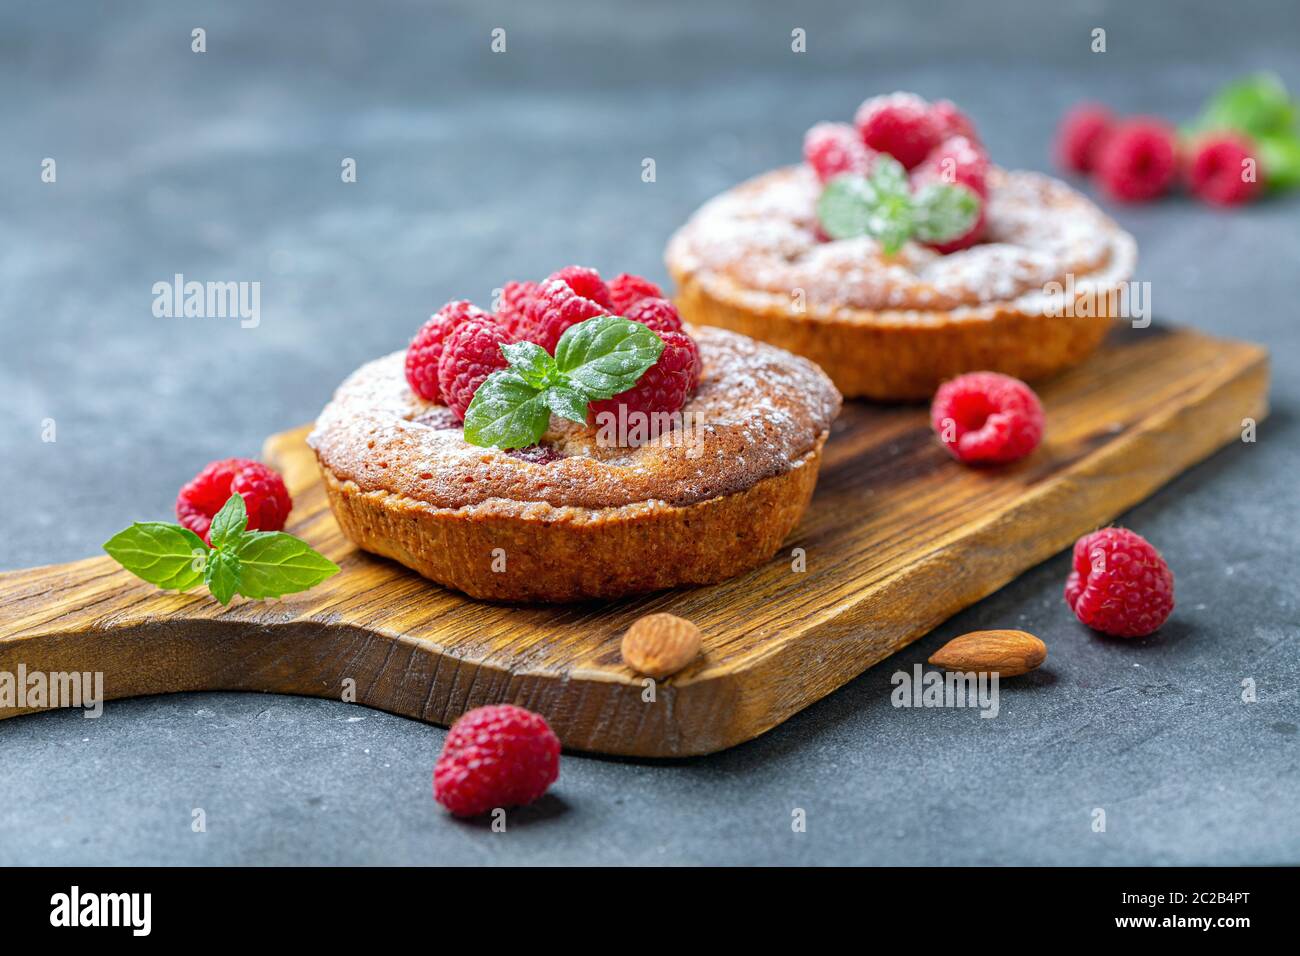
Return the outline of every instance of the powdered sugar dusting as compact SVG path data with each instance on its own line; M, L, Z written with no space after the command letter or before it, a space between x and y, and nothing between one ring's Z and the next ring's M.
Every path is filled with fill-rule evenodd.
M705 284L720 283L742 295L788 302L794 290L801 290L810 313L848 310L906 312L956 311L977 316L983 306L1012 305L1022 298L1040 296L1044 285L1073 275L1077 283L1091 276L1127 279L1136 253L1133 240L1088 199L1061 182L1036 173L990 169L986 242L945 256L911 241L894 257L884 257L874 239L864 238L825 242L816 233L815 206L821 187L807 165L783 169L755 178L706 203L670 241L667 260L680 281L687 273Z
M699 388L684 410L696 424L688 442L672 431L635 448L599 446L595 430L555 418L541 445L554 454L520 455L466 444L459 428L448 428L440 407L417 398L405 383L401 351L368 363L348 377L322 412L308 440L324 466L340 478L355 481L363 490L397 493L443 508L459 508L493 500L591 508L619 507L650 500L685 505L750 487L758 481L792 469L814 448L838 412L841 398L827 377L811 362L735 333L713 328L692 328L704 364Z

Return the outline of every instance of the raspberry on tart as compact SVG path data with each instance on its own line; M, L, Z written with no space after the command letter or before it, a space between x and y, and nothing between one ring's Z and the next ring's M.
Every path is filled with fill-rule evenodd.
M500 346L510 343L512 339L508 332L489 315L465 317L451 332L444 343L438 363L438 378L440 395L447 406L459 419L463 419L476 390L491 373L506 367L507 363Z
M866 146L857 130L851 124L822 122L811 127L805 135L803 149L804 158L816 173L819 181L826 182L841 174L850 173L862 175L869 171L875 152Z
M659 286L649 280L637 275L622 273L611 279L607 285L612 306L615 314L627 316L627 310L645 298L662 298L663 294Z
M893 156L912 170L913 196L929 183L946 181L945 172L985 197L968 233L927 245L912 237L892 254L872 236L832 239L818 219L818 202L826 188L808 163L762 174L705 203L669 241L664 258L677 287L676 305L687 324L721 326L760 338L816 361L846 396L887 400L928 399L943 381L969 371L990 370L1032 381L1083 361L1100 343L1112 325L1106 310L1136 267L1135 240L1078 191L1046 175L999 169L970 135L955 135L949 111L937 111L910 93L868 99L856 118L868 146ZM1090 297L1092 308L1074 310L1063 290Z
M552 354L563 332L571 326L592 317L611 313L612 307L608 289L594 272L576 267L570 267L543 280L525 305L523 315L514 332L518 340L534 342Z
M643 440L609 441L604 430L554 416L537 445L508 451L468 444L459 429L447 427L447 410L416 395L406 382L402 352L367 363L344 382L319 417L308 442L315 451L333 512L344 533L363 549L398 561L432 580L480 599L531 602L571 601L717 582L755 567L770 558L797 523L811 498L830 425L840 406L840 396L826 375L808 360L724 329L691 328L658 333L667 343L659 361L618 404L628 412L659 410L685 399L669 427ZM462 333L459 329L444 351L444 363Z
M443 396L438 377L438 365L447 339L459 324L470 318L491 322L491 317L470 302L463 300L448 302L422 326L408 347L405 368L407 380L413 391L429 401L443 402Z

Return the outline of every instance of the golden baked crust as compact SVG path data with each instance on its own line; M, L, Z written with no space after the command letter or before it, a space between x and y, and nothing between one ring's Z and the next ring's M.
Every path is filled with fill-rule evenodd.
M691 416L689 439L681 427L635 447L603 447L590 430L555 420L543 440L549 459L467 445L442 408L418 399L405 384L401 352L365 365L343 383L307 440L317 455L332 509L342 529L359 547L396 560L435 581L478 598L507 601L569 601L720 581L767 561L798 522L813 492L824 442L841 400L830 380L809 361L722 329L691 329L701 351L701 385L683 412Z
M780 169L748 181L707 203L669 241L665 261L678 286L677 305L691 322L727 327L773 343L817 361L846 396L894 400L929 398L943 380L966 371L989 369L1031 380L1082 361L1108 332L1117 292L1132 274L1136 258L1135 241L1082 195L1048 176L1025 172L990 171L986 243L945 256L911 242L893 258L884 258L873 239L818 242L814 209L820 186L809 168ZM1090 296L1095 307L1086 315L1064 315L1067 288L1078 298Z

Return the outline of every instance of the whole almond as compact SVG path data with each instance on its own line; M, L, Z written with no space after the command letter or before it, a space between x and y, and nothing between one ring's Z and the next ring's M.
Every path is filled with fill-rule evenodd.
M630 667L638 672L657 679L665 677L680 670L696 658L701 648L701 631L695 624L685 619L666 613L655 613L641 618L634 622L623 637L621 648L622 659Z
M967 633L948 642L929 658L929 663L950 671L998 673L1000 677L1010 677L1023 674L1038 667L1046 660L1047 646L1034 635L1018 630L987 630Z

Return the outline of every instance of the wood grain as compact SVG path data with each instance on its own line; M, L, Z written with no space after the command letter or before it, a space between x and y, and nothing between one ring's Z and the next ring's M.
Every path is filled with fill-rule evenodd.
M269 439L265 457L285 474L296 503L289 527L342 566L343 572L312 591L267 604L240 600L224 609L203 593L165 595L136 580L105 557L0 575L0 671L102 671L108 698L193 690L253 690L339 698L351 679L357 702L444 726L470 707L508 700L544 714L569 749L658 757L711 753L759 735L1131 506L1184 469L1241 436L1242 420L1267 414L1268 362L1263 348L1182 331L1120 333L1086 364L1041 386L1048 422L1046 443L1030 458L1002 469L971 470L950 460L930 434L924 408L850 403L835 426L812 507L778 556L752 573L719 585L608 603L552 607L510 607L472 601L350 546L333 523L302 428ZM690 667L657 684L654 702L645 702L643 680L620 661L620 637L638 615L664 610L696 622L704 632L703 652ZM791 570L796 547L806 554L806 572Z

